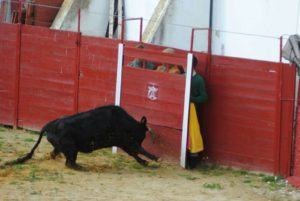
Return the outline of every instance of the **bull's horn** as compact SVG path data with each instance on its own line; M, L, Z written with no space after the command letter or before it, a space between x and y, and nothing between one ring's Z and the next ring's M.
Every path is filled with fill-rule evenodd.
M151 135L151 138L153 145L157 136L155 133L156 132L153 132L152 128L148 127L148 130Z

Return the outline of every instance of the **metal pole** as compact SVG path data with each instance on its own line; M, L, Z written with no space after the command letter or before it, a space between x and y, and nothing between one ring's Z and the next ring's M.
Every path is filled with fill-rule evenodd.
M79 8L77 12L78 14L78 25L77 23L78 27L77 25L78 30L76 31L80 32L81 30L81 23L80 25L81 17L81 9Z
M190 52L194 51L193 50L194 38L194 34L195 30L196 29L192 28L191 38L190 43L191 41L190 46Z
M139 40L141 44L142 42L142 32L143 22L143 18L139 17L141 18L134 18L124 19L123 17L122 24L122 29L121 40L122 44L124 40L124 30L125 24L124 26L125 21L140 20L140 29Z
M140 21L140 34L139 39L140 43L142 43L142 39L143 25L143 19L141 16Z
M121 43L123 43L124 39L124 33L125 29L124 31L125 27L125 20L126 19L122 18L122 23L121 36Z
M211 50L211 29L209 28L192 28L191 38L190 43L191 41L190 48L190 52L193 52L194 42L194 32L197 31L207 31L208 33L208 54Z
M278 70L277 80L276 93L277 97L276 104L276 123L275 127L276 131L275 130L276 135L274 141L274 166L273 173L275 174L279 174L280 172L280 157L281 143L280 145L281 137L281 131L282 123L281 119L282 107L282 102L281 104L282 98L282 82L283 68L281 64Z
M282 54L283 40L283 36L280 36L280 59L279 60L281 64L282 62Z

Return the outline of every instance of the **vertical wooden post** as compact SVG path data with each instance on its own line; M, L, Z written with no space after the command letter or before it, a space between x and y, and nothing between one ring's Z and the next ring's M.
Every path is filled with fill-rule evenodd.
M121 96L122 77L123 62L124 44L119 44L118 47L118 56L117 71L116 86L115 101L115 105L120 106ZM114 146L112 149L112 151L113 153L117 153L117 147Z
M14 101L14 118L13 127L16 128L18 127L19 113L19 105L20 87L20 69L21 51L21 34L22 30L21 19L21 11L22 3L20 0L19 5L19 14L17 27L16 40L16 59L15 76Z
M80 9L78 9L78 28L77 32L76 47L76 55L75 60L76 58L75 64L74 81L74 113L78 113L79 103L79 85L80 67L80 58L81 40L80 23L81 16L80 15Z
M276 136L275 134L274 145L274 168L273 173L276 175L280 173L280 148L281 142L280 144L281 138L281 124L282 102L282 77L283 69L282 65L283 64L279 65L277 80L276 89L277 98L276 103L276 109L275 130Z
M188 134L188 130L189 126L188 125L189 119L189 115L190 95L191 80L192 72L192 66L193 54L189 53L188 52L187 59L187 67L185 87L184 105L183 116L182 131L181 148L180 165L185 168L186 158L187 140Z

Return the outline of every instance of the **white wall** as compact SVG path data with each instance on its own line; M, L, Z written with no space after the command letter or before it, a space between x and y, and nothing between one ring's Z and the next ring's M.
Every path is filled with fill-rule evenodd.
M177 48L189 50L190 46L190 38L192 27L203 27L207 28L209 24L209 6L210 0L172 0L170 5L162 22L161 26L157 32L153 40L153 43ZM152 15L159 0L125 0L125 18L134 17L144 17L143 25L144 29L147 26L148 22ZM130 40L139 40L139 22L129 22L124 25L126 26L125 33L125 39ZM203 32L202 33L198 32L195 36L195 50L201 50L205 51L207 46L207 33Z
M124 0L125 11L125 18L136 18L143 17L143 30L144 30L148 23L148 21L151 17L154 11L159 0ZM139 36L140 22L138 21L129 21L125 23L125 39L128 40L138 41L139 40Z
M214 54L255 59L274 61L279 61L279 37L283 34L291 34L300 33L300 0L213 0L213 24L212 53ZM153 43L182 49L189 50L190 46L190 37L192 27L199 27L208 28L209 22L210 0L172 0L160 27L153 40ZM93 35L104 36L108 20L109 12L109 0L80 0L83 2L91 2L82 9L82 30L84 34ZM143 28L144 30L159 0L124 0L125 12L125 18L143 17ZM125 23L125 40L139 40L139 21L134 21ZM207 33L203 32L197 32L195 38L194 49L198 51L207 51ZM68 19L73 22L63 27L67 29L77 30L77 19L73 12L73 17Z
M279 61L279 37L283 34L292 34L299 33L300 28L299 19L299 0L253 0L249 1L241 0L214 0L213 23L213 29L218 30L222 30L213 32L213 53L222 55L258 59L262 60Z
M3 0L0 0L0 12L2 11L3 13L4 11L3 7L2 9L1 6L5 4L6 8L6 16L3 16L3 22L11 22L12 18L11 20L11 0L5 0L7 1Z
M210 0L173 0L170 5L162 24L154 38L154 43L178 48L188 50L190 49L190 41L192 28L209 28L209 22ZM207 39L208 33L205 31L195 32L194 50L201 51L207 51Z
M75 0L72 4L72 6L67 15L63 20L62 26L60 28L64 30L78 31L77 30L77 11L80 6L81 10L81 31L84 35L99 36L105 36L106 31L109 18L109 0Z

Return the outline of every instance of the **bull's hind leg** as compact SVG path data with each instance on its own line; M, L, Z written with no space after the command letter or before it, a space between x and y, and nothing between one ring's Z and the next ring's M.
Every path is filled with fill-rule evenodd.
M61 149L60 151L65 155L66 161L65 163L67 167L72 168L70 169L80 170L83 168L76 164L77 157L78 151L75 142L72 141L74 140L67 138L62 138L60 141L60 145Z
M47 136L47 138L50 143L53 147L54 148L52 152L50 152L50 155L51 159L55 159L60 153L58 146L59 148L59 146L57 138L55 138L55 136L50 133Z
M79 167L76 163L77 155L78 152L74 150L70 150L63 152L66 158L66 166L72 169L80 169L80 165Z
M51 159L55 159L57 156L58 155L60 154L60 150L59 152L58 149L54 147L53 151L50 153L50 155Z

